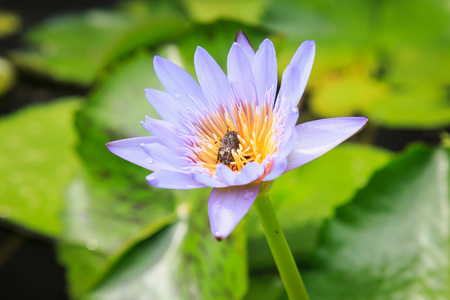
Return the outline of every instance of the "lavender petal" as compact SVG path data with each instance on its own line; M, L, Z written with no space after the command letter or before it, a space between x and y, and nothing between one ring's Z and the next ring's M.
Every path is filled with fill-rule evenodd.
M189 107L199 107L200 104L208 104L198 83L183 69L175 64L164 58L159 56L154 56L154 67L157 76L168 93L181 101L185 105Z
M208 209L212 234L218 239L226 238L234 229L249 210L257 196L262 182L254 183L248 185L224 188L214 188L209 198Z
M198 46L194 56L194 61L197 77L203 92L207 100L211 103L215 103L216 108L220 104L225 104L225 106L229 106L229 91L228 78L217 63L206 50L199 46Z
M141 147L141 144L159 143L160 141L158 138L151 136L147 137L140 137L124 139L111 142L107 143L106 146L110 152L122 158L135 164L150 170L153 170L151 160Z
M159 188L172 189L192 189L205 187L206 186L198 182L193 178L191 174L186 173L182 173L165 170L159 170L161 171L156 171L151 174L147 175L146 179L148 183L152 186Z
M301 124L296 126L297 140L291 153L287 156L288 164L285 172L289 171L302 165L307 163L324 154L355 134L365 126L367 122L367 118L363 117L343 117L341 118L333 118L317 120Z
M268 101L272 107L275 99L275 95L277 88L277 62L275 48L270 40L266 39L261 44L257 52L253 61L252 68L253 73L255 78L256 89L258 98L258 102L261 104Z
M279 95L288 98L290 105L297 106L304 91L311 72L315 54L315 41L305 41L299 47L291 60L290 64L286 68L282 76L282 80Z

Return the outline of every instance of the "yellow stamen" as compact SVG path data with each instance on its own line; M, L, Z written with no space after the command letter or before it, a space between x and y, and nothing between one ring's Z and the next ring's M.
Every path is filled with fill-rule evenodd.
M247 164L253 161L261 164L268 156L272 156L277 150L277 144L275 138L276 130L273 125L275 119L273 111L273 107L268 104L257 105L248 103L238 102L231 110L222 106L214 113L203 119L198 121L195 125L198 130L196 135L200 142L193 146L194 152L196 156L195 160L197 164L209 170L212 176L215 172L219 149L221 145L221 138L227 133L227 129L238 132L239 146L237 149L232 149L231 154L234 160L229 166L234 171L239 171ZM267 163L267 169L270 169L272 162Z

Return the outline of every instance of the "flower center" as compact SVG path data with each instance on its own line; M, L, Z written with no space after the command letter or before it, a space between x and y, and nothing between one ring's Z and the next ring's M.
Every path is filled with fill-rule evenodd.
M194 126L196 130L194 139L195 143L191 146L192 151L190 157L195 164L207 169L213 176L216 169L216 162L227 164L234 171L240 171L247 163L251 162L262 163L269 156L273 155L277 150L277 145L275 137L276 133L274 115L272 106L268 104L264 104L260 106L253 103L246 103L239 101L234 105L232 110L221 106L218 111L197 122Z

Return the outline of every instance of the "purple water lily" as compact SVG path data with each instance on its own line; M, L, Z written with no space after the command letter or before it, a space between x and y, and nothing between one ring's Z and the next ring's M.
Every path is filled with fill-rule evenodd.
M299 114L297 106L303 93L312 68L315 52L315 41L306 41L300 45L283 74L280 88L277 95L277 61L274 47L270 39L263 40L256 54L244 33L239 31L228 55L227 76L206 50L200 47L196 49L194 61L199 84L182 68L159 56L154 57L155 72L167 92L147 88L144 93L162 119L147 118L142 124L153 136L131 138L108 143L107 148L113 153L131 162L153 171L146 179L153 187L173 189L213 188L209 198L209 215L212 233L218 240L227 237L251 207L263 182L271 181L289 171L309 162L327 152L360 130L368 122L366 117L347 117L318 120L296 125Z

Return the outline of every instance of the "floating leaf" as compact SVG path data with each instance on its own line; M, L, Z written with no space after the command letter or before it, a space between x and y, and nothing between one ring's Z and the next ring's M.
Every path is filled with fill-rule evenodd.
M332 117L354 115L362 113L368 114L371 110L372 105L386 100L390 94L390 90L388 85L380 81L376 80L368 73L365 65L355 65L339 72L329 72L314 84L315 89L310 98L310 103L312 111L317 114L324 117ZM370 118L370 122L375 121Z
M60 258L67 268L72 295L78 296L84 293L101 278L111 264L120 257L122 253L141 240L146 238L176 219L174 212L177 203L175 195L171 190L151 188L144 178L150 171L134 165L111 154L105 147L105 143L120 138L149 135L139 123L146 115L158 117L155 111L145 98L144 88L161 86L152 70L152 56L142 51L122 63L107 77L89 97L86 104L77 116L77 125L80 135L79 149L87 171L74 181L68 192L66 213L65 211L64 245L60 249ZM99 265L91 266L90 276L84 276L78 265L87 264L91 261L97 261Z
M338 210L335 218L328 223L323 232L323 238L317 252L318 270L306 277L306 285L312 299L447 299L450 294L448 257L450 236L448 229L450 224L449 185L449 150L439 149L432 149L416 146L403 155L394 160L383 169L376 173L368 185L357 193L353 201Z
M447 98L448 92L444 86L430 85L426 84L420 85L409 84L409 85L398 86L396 90L391 93L382 101L373 102L367 109L365 113L373 122L387 127L402 128L423 128L425 129L442 128L450 125L450 103Z
M121 299L125 298L140 299L240 299L245 292L247 285L245 235L242 226L238 227L230 237L220 242L216 241L211 233L207 213L206 190L202 190L200 198L194 201L189 220L182 219L153 238L144 241L127 253L110 271L98 287L89 294L85 299Z
M318 74L323 74L324 71L344 66L356 57L372 55L369 50L371 22L369 22L373 5L367 1L343 1L335 2L327 0L311 1L281 0L271 2L263 22L264 27L270 29L278 38L273 39L277 47L277 56L279 64L279 71L283 71L297 48L305 40L315 40L317 44L317 54L312 75L313 79Z
M32 106L0 119L0 145L0 172L2 180L0 182L0 217L41 234L57 237L61 234L61 224L60 215L63 204L63 191L80 168L74 149L76 141L76 135L73 126L75 112L80 106L80 98L66 98L44 105Z
M82 142L79 147L80 153L90 171L100 177L111 176L116 176L128 182L140 182L145 183L145 177L150 171L141 168L111 154L105 147L106 143L117 139L149 135L139 122L145 119L145 115L158 118L159 116L147 100L144 93L144 89L149 87L156 88L162 88L153 70L152 56L144 52L140 52L125 61L114 70L110 75L105 77L103 81L88 99L86 104L77 116L77 125Z
M448 103L448 86L450 82L450 75L447 70L450 63L450 35L447 29L450 24L450 14L444 1L431 2L424 0L412 0L406 6L400 2L341 1L334 3L327 0L315 1L303 1L283 0L273 2L265 18L264 25L274 31L280 69L281 74L299 44L305 39L315 39L317 46L317 53L308 89L311 96L311 106L315 114L324 117L339 117L351 114L364 114L379 125L396 128L441 128L450 125L450 107ZM430 24L429 28L422 25Z
M273 200L273 204L290 246L298 261L311 253L316 247L319 230L325 219L332 217L336 207L350 200L355 192L366 184L372 173L386 164L391 155L387 152L381 149L353 144L347 144L340 146L321 157L297 169L290 171L275 181L274 185L269 194ZM252 213L249 217L249 259L251 268L273 267L274 263L256 214Z
M75 180L68 190L66 207L64 215L64 237L61 241L62 245L59 249L61 261L67 269L70 286L70 291L73 296L78 296L86 291L99 280L112 264L126 251L140 241L146 238L176 220L174 210L176 202L169 191L143 186L147 182L137 183L125 183L119 180L97 181L86 176ZM80 266L89 265L88 277Z
M225 2L220 0L184 0L184 4L192 19L201 23L211 23L220 19L225 19L237 21L246 24L258 25L267 7L268 1L266 0L262 1L256 0L230 0Z
M450 33L447 29L450 25L450 14L447 3L443 1L412 0L406 4L396 1L389 1L380 3L378 12L377 25L375 29L375 35L378 43L383 46L383 53L387 62L385 79L395 84L407 83L411 84L431 84L448 85L450 81L448 70L450 63L450 58L448 54L450 50Z
M17 52L13 53L13 60L21 67L38 73L42 75L47 75L58 81L75 83L83 85L90 85L106 65L114 59L143 45L153 45L181 34L187 27L187 22L183 14L170 2L162 1L140 2L130 2L113 11L99 10L91 10L85 13L59 17L49 20L29 32L27 36L28 42L36 47L36 50Z

